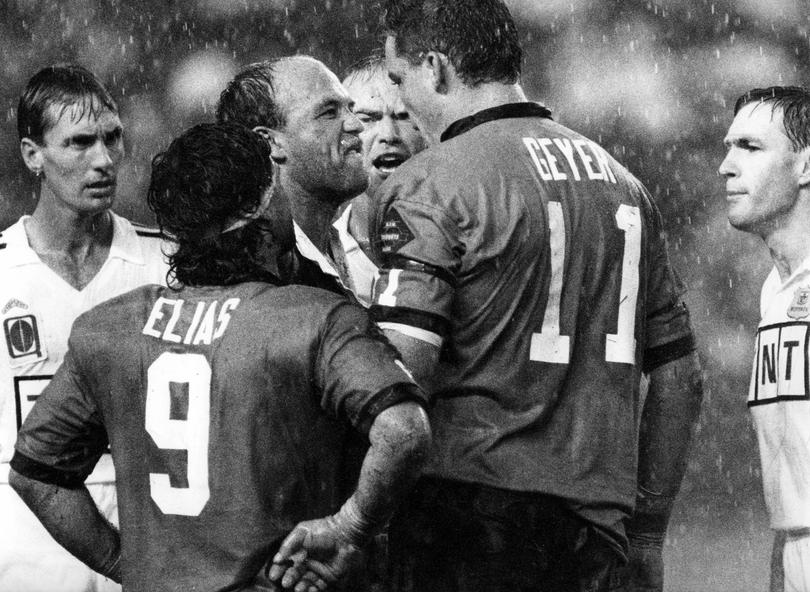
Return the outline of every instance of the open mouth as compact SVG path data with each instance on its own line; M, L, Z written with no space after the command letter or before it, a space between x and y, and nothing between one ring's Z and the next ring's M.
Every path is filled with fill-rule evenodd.
M372 165L382 173L389 174L402 164L407 159L403 155L392 153L384 154L377 157L372 160Z

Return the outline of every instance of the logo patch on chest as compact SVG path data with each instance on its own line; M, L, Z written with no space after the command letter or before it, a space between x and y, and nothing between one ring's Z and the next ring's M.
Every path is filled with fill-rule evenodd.
M10 366L15 367L46 359L47 355L42 346L38 323L35 316L31 314L11 317L4 319L3 326L10 362Z
M792 301L787 311L788 316L794 319L803 319L810 315L810 286L806 286L797 288Z

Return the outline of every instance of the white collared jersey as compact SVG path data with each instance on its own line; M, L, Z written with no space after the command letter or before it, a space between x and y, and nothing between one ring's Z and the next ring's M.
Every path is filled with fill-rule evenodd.
M81 290L76 290L44 263L30 247L25 229L26 215L0 234L0 318L3 338L0 347L0 483L7 483L8 467L19 427L41 392L49 382L64 359L71 325L78 316L101 302L145 284L155 283L165 285L168 266L163 252L164 242L157 231L134 225L124 218L113 214L114 231L109 256L95 277ZM100 463L87 482L108 482L115 479L112 464L107 458Z
M349 228L349 221L352 210L351 202L333 224L334 229L332 247L336 264L339 268L344 284L348 284L359 303L368 308L372 302L374 282L379 274L379 269L363 250L357 240L352 235Z
M761 320L757 331L755 356L749 390L748 405L751 411L759 444L764 492L772 528L780 529L810 528L810 381L808 377L808 359L810 355L810 258L783 284L776 269L772 270L762 287L761 298Z

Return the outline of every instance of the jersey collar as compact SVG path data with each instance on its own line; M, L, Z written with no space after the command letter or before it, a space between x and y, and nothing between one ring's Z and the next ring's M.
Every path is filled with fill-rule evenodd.
M293 221L293 225L297 248L301 255L318 265L321 270L326 274L339 279L339 275L333 263L319 250L295 221Z
M127 220L111 212L110 213L113 223L113 235L110 247L109 258L118 258L140 265L146 264L141 243L135 230Z
M114 213L110 212L113 225L113 234L108 259L117 258L141 265L145 263L142 247L135 231L129 222ZM0 240L8 245L10 251L14 252L14 257L11 261L13 266L41 263L42 261L30 246L25 228L25 222L31 215L24 215L13 225L3 231Z
M462 134L481 124L499 119L510 118L540 117L551 119L551 110L537 103L531 102L520 102L500 105L495 107L482 110L472 115L458 120L451 124L440 136L440 141L445 141Z

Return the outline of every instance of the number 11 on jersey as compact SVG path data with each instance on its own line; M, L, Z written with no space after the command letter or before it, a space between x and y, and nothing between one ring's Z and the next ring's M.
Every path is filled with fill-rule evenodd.
M641 246L641 228L639 207L622 204L618 208L615 217L617 226L624 234L624 250L618 309L617 332L605 336L605 359L609 362L635 364L635 320L639 283L639 269ZM548 216L551 264L551 273L548 296L541 331L532 335L530 357L531 361L566 364L570 362L570 336L561 334L560 323L561 296L563 287L566 237L562 205L558 202L548 202Z

